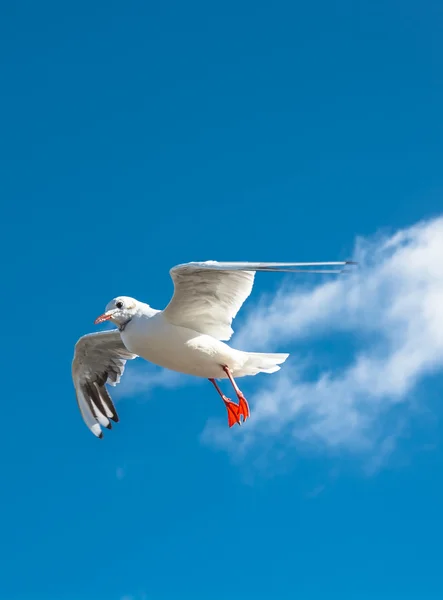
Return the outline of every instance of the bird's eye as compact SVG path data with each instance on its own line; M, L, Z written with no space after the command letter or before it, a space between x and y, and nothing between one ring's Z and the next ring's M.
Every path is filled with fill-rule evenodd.
M116 308L121 309L123 308L123 302L120 301L116 303Z

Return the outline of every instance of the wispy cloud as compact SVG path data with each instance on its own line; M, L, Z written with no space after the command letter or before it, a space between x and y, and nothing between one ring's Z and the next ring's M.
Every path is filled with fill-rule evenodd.
M252 417L235 436L235 449L246 451L278 442L279 448L295 443L297 447L318 451L351 452L369 456L368 470L378 470L395 447L415 400L414 389L428 374L443 370L443 218L437 218L388 235L378 235L371 239L357 239L354 256L360 266L355 275L324 281L313 287L288 287L287 281L275 297L262 299L249 313L234 341L235 346L255 350L296 349L295 355L284 365L283 370L267 379L260 377L261 389L251 396ZM325 336L332 340L330 368L324 366L313 376L312 352L309 359L300 360L297 355L306 355L305 344L321 341ZM217 423L209 423L202 439L233 449L232 433ZM321 344L314 348L314 354L321 351ZM341 362L334 360L339 353Z

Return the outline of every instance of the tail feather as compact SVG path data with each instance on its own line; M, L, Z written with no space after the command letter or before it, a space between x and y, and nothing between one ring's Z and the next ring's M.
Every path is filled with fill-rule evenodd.
M235 374L236 376L255 375L259 373L273 373L280 370L280 364L284 363L287 358L288 358L289 354L279 353L257 353L247 352L247 359L243 366Z

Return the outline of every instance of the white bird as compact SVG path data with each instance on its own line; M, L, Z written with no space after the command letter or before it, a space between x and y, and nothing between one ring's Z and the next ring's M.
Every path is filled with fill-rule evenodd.
M95 324L110 320L118 329L85 335L76 343L72 369L72 373L79 409L86 424L95 436L103 438L102 427L111 428L111 421L118 422L118 415L105 384L116 385L123 374L126 361L139 357L167 369L208 379L213 384L226 406L229 426L246 421L250 414L247 401L235 382L235 378L251 375L276 372L289 355L280 353L255 353L236 350L225 343L233 334L231 324L243 303L251 293L256 271L304 272L317 273L340 273L344 270L325 268L344 266L352 261L320 263L263 263L206 261L175 266L170 272L174 285L174 295L164 311L152 309L149 305L130 297L120 296L111 301L103 314L96 319ZM233 402L223 394L216 380L226 378L230 380L238 399L238 404Z

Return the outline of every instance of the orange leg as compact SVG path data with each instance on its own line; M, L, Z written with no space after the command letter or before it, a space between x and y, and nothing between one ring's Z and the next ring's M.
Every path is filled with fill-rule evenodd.
M228 416L228 424L230 428L235 424L241 424L240 418L240 414L239 406L233 402L223 394L215 379L208 379L214 386L221 397L226 407Z
M243 417L243 421L244 423L248 417L249 419L250 413L249 406L247 401L243 394L238 387L233 377L231 372L227 366L223 366L223 369L227 375L233 386L239 401L239 416L242 415Z

